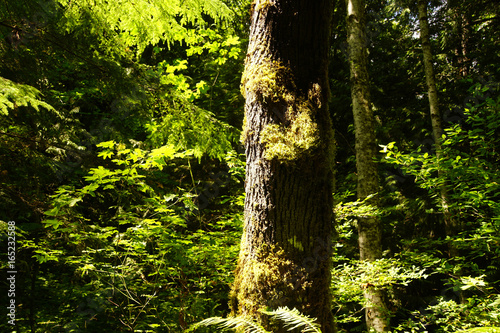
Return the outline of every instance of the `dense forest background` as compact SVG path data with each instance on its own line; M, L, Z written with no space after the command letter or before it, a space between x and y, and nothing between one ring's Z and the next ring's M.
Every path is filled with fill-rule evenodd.
M0 327L1 331L32 332L180 332L206 317L228 315L228 295L239 248L243 215L245 160L240 140L244 101L239 89L248 39L250 0L140 0L132 1L110 0L1 0L0 5L0 219L3 273L9 271L8 236L15 221L15 279L16 327L9 324L5 305ZM384 258L372 263L358 261L356 222L359 217L372 212L374 208L356 200L356 173L344 2L336 1L330 56L331 113L337 146L336 158L335 225L337 232L332 283L334 311L339 331L360 332L364 330L363 291L368 285L383 288L387 292L392 332L453 332L463 329L500 326L500 4L493 0L438 0L428 2L434 64L444 130L442 153L436 158L427 96L416 5L410 0L367 1L367 15L370 82L379 155L380 206L375 210L383 225ZM458 225L455 235L445 233L440 188L445 186L448 193L447 209ZM0 293L6 300L10 282L2 277Z

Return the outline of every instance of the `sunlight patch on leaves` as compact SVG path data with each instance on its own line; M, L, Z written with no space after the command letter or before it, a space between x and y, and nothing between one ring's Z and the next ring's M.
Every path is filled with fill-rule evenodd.
M167 1L157 0L150 1L140 0L134 2L119 0L74 1L64 0L58 0L59 4L64 8L65 20L61 27L69 33L76 31L86 22L90 21L93 32L100 40L102 46L114 52L121 53L133 52L139 56L148 45L156 45L161 42L165 42L169 47L175 42L183 42L186 38L189 25L200 27L208 25L205 18L208 16L218 24L230 18L233 12L220 0L171 0Z

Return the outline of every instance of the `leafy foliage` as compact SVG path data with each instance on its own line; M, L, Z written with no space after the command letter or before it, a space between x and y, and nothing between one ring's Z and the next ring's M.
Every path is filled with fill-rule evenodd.
M238 141L244 102L239 90L248 30L250 0L132 1L36 0L0 1L0 240L6 248L8 221L16 221L16 269L17 330L37 332L99 332L106 331L179 332L206 317L214 318L203 322L256 331L260 328L248 318L227 318L227 296L241 231L245 165ZM356 200L355 143L350 105L343 1L337 1L333 23L330 75L332 116L336 132L337 150L336 238L332 286L339 331L363 332L363 288L372 285L387 290L393 332L496 332L500 323L499 283L500 279L500 206L498 62L499 5L493 1L450 1L429 2L435 66L445 129L441 159L435 157L431 138L415 15L410 1L367 1L367 37L378 142L384 144L380 172L379 210ZM376 213L384 225L384 259L368 264L357 261L357 217ZM312 320L288 309L277 309L266 314L299 330L318 331ZM451 199L447 206L460 227L454 238L445 236L439 194L439 186L445 183ZM449 244L458 250L457 256L450 255ZM2 320L0 330L12 329ZM3 283L0 293L7 294ZM0 266L4 271L7 259Z
M90 313L99 320L94 329L116 329L118 324L113 319L116 315L125 327L136 330L159 326L183 328L193 315L210 312L216 305L216 298L224 298L230 278L240 233L239 228L240 216L236 214L223 221L204 223L201 229L192 229L189 224L190 214L185 211L193 205L191 193L180 191L176 193L166 192L157 187L159 178L164 184L168 176L162 171L190 156L191 152L178 152L171 146L164 146L148 152L138 149L127 149L124 145L113 142L106 142L98 145L104 149L99 155L114 162L111 168L101 166L90 170L86 178L87 185L80 188L60 188L52 198L53 208L46 212L48 219L43 221L50 238L41 245L30 241L23 242L23 248L32 251L39 264L51 264L51 269L67 271L77 284L72 288L84 294L91 293L97 296L88 298L99 306ZM73 329L86 327L92 330L95 324L77 308L62 311L73 319L64 326ZM176 311L183 318L179 321L174 320ZM106 214L99 213L101 207L108 207ZM218 251L222 247L226 249L223 255ZM65 282L53 276L53 281ZM60 240L55 243L49 239Z
M222 19L228 19L231 14L230 10L222 1L216 0L202 1L198 0L180 1L137 1L133 3L122 1L98 1L94 2L82 1L76 2L65 0L57 0L64 10L64 19L61 23L61 28L69 33L78 33L82 32L80 25L82 21L91 29L91 33L97 36L102 47L120 55L130 52L140 55L148 45L156 45L163 42L169 46L176 42L184 41L190 43L189 31L186 27L190 25L201 26L208 25L207 18L211 18L216 23Z
M235 116L229 106L241 102L238 84L231 73L220 73L222 65L237 68L241 58L242 35L237 35L230 21L234 11L220 1L145 1L132 3L124 1L39 1L0 3L0 85L0 221L16 221L18 236L19 287L17 320L18 330L57 331L159 331L180 331L190 323L208 315L222 315L227 307L225 301L240 233L242 195L241 186L242 157L233 151L239 132L226 120Z
M453 238L431 240L427 239L416 239L407 243L407 248L412 250L404 254L404 260L421 264L432 271L447 276L449 288L459 295L458 299L439 298L436 305L430 305L425 309L431 313L419 318L428 325L438 325L444 333L479 325L489 325L498 323L498 302L492 302L495 288L489 287L485 277L493 283L498 275L497 266L500 258L498 250L500 226L498 222L500 211L499 200L498 157L496 153L498 140L497 135L500 123L498 118L500 101L498 97L498 87L475 85L469 90L478 102L474 104L468 104L464 112L464 119L462 123L454 124L447 128L443 137L443 156L438 159L432 152L423 151L421 147L416 151L405 154L399 151L393 143L383 146L387 162L399 165L406 174L413 176L417 185L428 192L435 201L432 211L440 211L438 187L446 183L451 198L448 206L454 217L461 221L459 234ZM460 256L447 258L443 252L443 245L451 242L460 250ZM445 172L438 173L438 169ZM435 249L432 254L431 247Z

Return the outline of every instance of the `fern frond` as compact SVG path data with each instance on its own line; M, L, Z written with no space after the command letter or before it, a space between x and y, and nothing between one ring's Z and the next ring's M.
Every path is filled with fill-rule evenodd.
M231 329L242 330L246 333L272 333L267 331L260 325L249 318L244 316L238 316L236 317L223 318L221 317L214 317L208 318L196 324L195 325L194 329L200 326L210 326L214 325L221 329L226 330Z
M50 105L39 98L40 91L31 86L13 82L0 76L0 114L7 116L9 113L9 109L13 109L17 106L27 106L29 105L39 112L39 107L43 107L59 116L61 115Z
M266 311L262 310L261 312L271 316L282 321L287 329L291 331L297 328L303 328L302 332L321 333L320 325L316 323L316 319L302 314L296 309L291 310L287 307L280 307L276 310L272 311Z

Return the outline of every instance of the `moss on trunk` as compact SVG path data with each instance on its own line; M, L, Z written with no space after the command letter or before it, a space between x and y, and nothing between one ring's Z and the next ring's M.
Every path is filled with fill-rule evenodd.
M254 1L247 59L242 80L242 92L246 99L244 127L242 137L245 145L247 161L246 176L245 223L235 281L232 286L231 305L233 313L251 316L269 327L273 326L259 310L287 306L319 319L324 333L334 332L333 318L330 309L330 274L331 234L333 227L332 207L333 177L333 132L328 110L328 86L327 65L331 2L324 0L312 2L304 0L270 1ZM282 331L280 327L272 327L276 331Z

